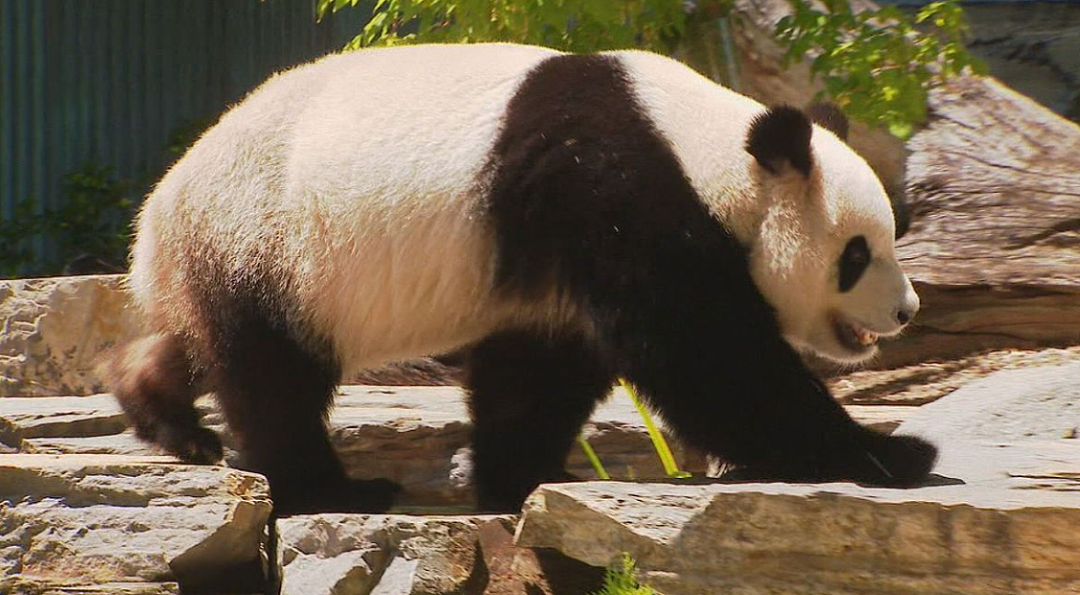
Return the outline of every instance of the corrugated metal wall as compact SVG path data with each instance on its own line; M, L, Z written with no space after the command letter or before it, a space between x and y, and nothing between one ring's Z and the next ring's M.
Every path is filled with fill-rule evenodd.
M29 198L39 206L54 205L62 195L63 177L90 161L115 168L121 177L147 183L158 177L170 158L165 149L170 133L184 123L214 117L273 72L343 47L365 20L360 10L340 14L317 25L314 21L314 0L13 0L0 0L0 217L8 217L15 202Z

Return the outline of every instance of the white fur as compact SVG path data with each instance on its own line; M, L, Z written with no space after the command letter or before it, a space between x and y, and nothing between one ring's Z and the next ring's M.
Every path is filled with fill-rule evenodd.
M499 130L505 107L529 69L555 52L538 48L506 45L418 46L339 54L273 77L220 120L167 175L145 205L133 257L132 284L140 303L169 327L198 335L197 320L183 292L187 270L173 258L185 243L208 242L237 276L269 266L291 274L302 312L296 328L309 328L334 338L336 350L349 370L401 357L444 351L480 338L508 320L551 317L552 312L534 313L512 304L494 303L490 295L495 248L478 206L483 190L474 183ZM283 248L270 257L265 247L277 244Z
M300 311L294 327L330 336L347 371L398 358L444 351L475 340L506 324L557 324L578 314L555 296L543 304L504 303L493 297L494 241L480 210L484 189L477 184L509 101L530 69L555 52L533 47L495 44L466 46L409 46L336 55L273 77L222 118L166 176L145 203L133 255L131 286L155 325L199 337L198 319L186 290L191 273L177 256L193 249L226 263L232 279L241 279L251 271L275 271L293 283L286 292L297 297ZM627 68L642 105L672 143L690 179L714 213L751 249L754 279L776 308L788 340L828 355L837 355L820 325L825 313L835 308L876 330L891 331L884 315L911 291L892 254L892 219L885 193L864 162L828 132L814 130L815 192L793 175L764 181L742 146L749 121L765 108L712 83L672 60L641 52L615 52ZM851 293L837 296L834 265L848 236L866 234L876 258L866 277Z

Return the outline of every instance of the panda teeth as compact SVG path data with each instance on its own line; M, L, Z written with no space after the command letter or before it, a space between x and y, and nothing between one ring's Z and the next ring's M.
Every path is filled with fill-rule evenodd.
M878 338L877 334L865 329L857 329L856 332L858 340L862 345L869 346L875 344Z

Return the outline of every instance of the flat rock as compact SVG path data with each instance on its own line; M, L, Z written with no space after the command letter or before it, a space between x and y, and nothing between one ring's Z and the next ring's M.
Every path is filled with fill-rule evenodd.
M107 436L121 432L128 426L115 398L110 393L84 397L22 397L6 398L0 401L0 441L12 447L19 447L24 439L33 438L54 437Z
M0 281L0 396L87 395L102 392L105 388L92 371L99 357L109 346L136 336L140 327L139 318L123 288L123 275L100 275Z
M260 476L222 467L167 464L169 459L145 457L16 454L0 456L0 592L5 592L4 581L37 581L56 584L95 585L136 582L177 582L188 592L196 592L212 584L221 593L234 587L240 592L263 581L261 557L266 544L266 524L271 508L266 480Z
M512 545L512 531L516 518L506 515L449 516L360 515L323 514L279 519L276 524L279 543L278 563L282 595L578 595L595 590L600 585L600 571L552 552L536 552Z
M82 454L86 455L97 454L104 454L134 456L154 456L160 454L146 443L137 438L132 430L125 430L120 433L100 436L82 437L56 437L24 439L21 444L20 452L35 454Z
M916 406L932 402L953 392L966 385L986 377L998 371L1074 363L1080 363L1080 346L1027 350L1016 349L1000 350L954 359L940 359L889 369L871 369L852 371L827 378L827 383L838 400L847 406L864 405L875 407L879 405Z
M946 444L968 441L1006 444L1033 438L1046 440L1065 439L1080 443L1080 361L1067 364L1001 371L967 385L943 399L919 408L899 427L905 433L948 437Z
M401 502L406 504L471 502L472 495L468 480L471 467L471 453L468 447L471 427L461 389L457 387L389 387L345 386L331 416L332 439L349 473L358 478L388 477L407 487ZM620 387L611 398L599 407L583 432L613 477L663 477L664 472L649 440L642 420ZM593 468L580 449L574 448L566 467L571 473L583 477L596 477ZM706 463L695 454L686 452L672 439L671 444L681 465L703 471Z
M667 595L762 594L898 595L902 594L1051 595L1080 592L1080 488L1080 444L1065 446L1053 447L973 448L948 454L945 468L966 471L969 464L996 459L1004 467L967 474L969 485L928 487L909 490L869 489L850 484L794 485L790 484L690 485L595 482L541 486L527 501L517 540L519 546L552 548L590 565L605 566L623 551L632 554L646 581Z

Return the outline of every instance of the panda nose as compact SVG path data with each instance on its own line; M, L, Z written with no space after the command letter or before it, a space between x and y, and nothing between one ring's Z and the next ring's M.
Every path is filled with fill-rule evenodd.
M919 310L919 304L918 300L916 300L900 307L896 313L896 319L900 325L905 325L911 321Z
M902 325L906 325L910 321L914 314L912 311L902 308L897 312L896 317L897 321Z
M921 301L911 284L909 280L905 277L906 292L899 305L895 314L895 318L901 326L908 324L920 309Z

